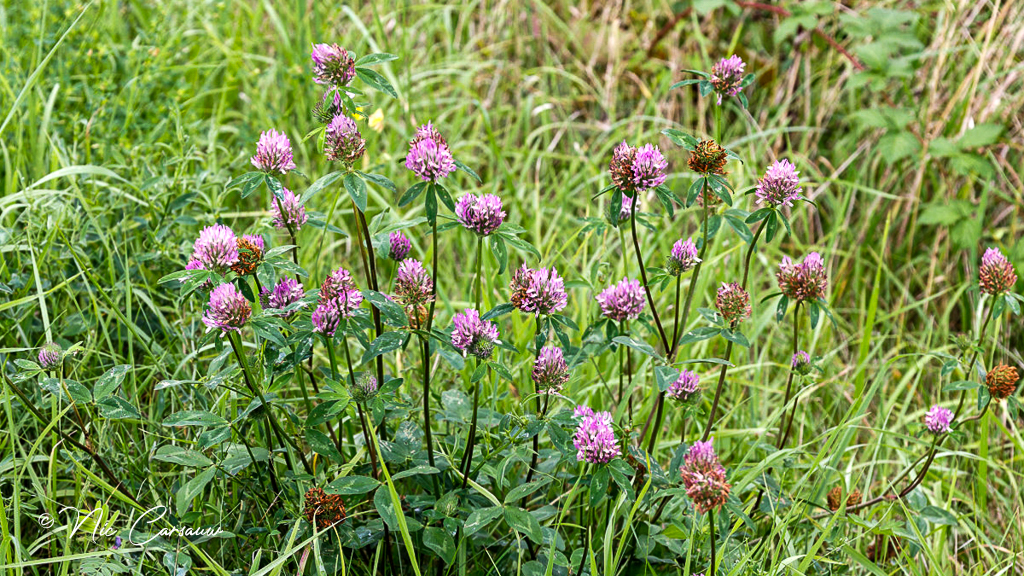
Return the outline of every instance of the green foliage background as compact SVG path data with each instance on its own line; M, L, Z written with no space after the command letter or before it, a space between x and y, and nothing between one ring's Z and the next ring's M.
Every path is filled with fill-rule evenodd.
M479 172L483 185L462 176L448 186L456 196L468 191L500 194L512 221L573 286L566 314L584 326L598 317L592 291L637 269L615 230L602 225L606 162L618 141L659 143L670 161L669 186L681 194L692 181L684 152L659 134L666 127L707 135L713 103L688 89L668 90L689 69L707 69L720 57L738 53L758 79L748 91L750 114L728 105L722 141L746 162L729 164L736 188L750 187L773 159L787 157L801 169L806 195L816 203L793 213L793 235L757 253L752 273L754 302L773 288L777 259L818 249L830 264L830 299L838 324L821 323L808 339L825 372L804 394L796 425L795 486L805 492L838 483L873 494L920 453L915 426L940 395L939 362L922 354L953 351L952 337L976 327L976 268L984 247L1000 246L1020 272L1024 267L1021 233L1024 4L1011 3L791 2L780 10L726 1L365 3L104 0L90 3L6 1L0 13L0 293L0 359L9 375L46 340L82 344L76 378L90 387L116 364L134 366L123 378L124 395L141 418L97 421L96 439L123 475L142 481L151 501L165 501L191 478L182 468L149 459L170 433L157 423L211 392L202 386L216 350L202 341L202 302L156 280L183 267L198 230L218 219L238 230L266 230L265 196L241 197L225 184L247 170L260 131L272 127L288 132L300 170L315 178L331 170L306 135L317 125L309 112L321 94L309 77L309 44L334 40L358 54L387 51L401 57L379 68L399 92L397 100L374 95L384 117L382 132L367 131L366 170L389 175L402 191L415 181L400 163L414 128L430 119L444 131L456 157ZM784 515L777 523L778 547L737 565L779 574L798 567L807 573L1012 573L1022 569L1022 420L1000 411L955 447L949 444L908 510L873 514L835 528ZM89 505L111 497L64 454L50 458L51 437L5 391L0 414L4 509L0 563L30 572L113 570L78 540L39 531L31 515L50 509L58 496ZM763 456L747 448L776 426L788 340L767 305L756 311L747 335L758 342L730 377L726 420L719 435L726 453L747 454L746 466ZM288 550L289 517L245 524L254 538L221 546L211 561L230 571L244 571ZM450 297L438 306L444 319L468 304L472 237L444 234L439 280ZM329 229L306 228L300 237L300 263L316 280L338 264L357 267L357 245ZM669 217L655 202L647 202L645 251L656 266L676 238L698 233L696 210ZM929 505L955 514L930 522L893 564L873 563L865 554L877 535L899 533ZM727 235L701 279L703 299L741 270L742 241ZM567 395L601 402L604 379L618 378L614 358L577 369ZM1012 365L1024 365L1019 317L1003 317L990 356ZM340 186L318 195L311 209L330 215L330 224L348 233L353 218ZM237 518L238 494L218 488L199 514ZM513 315L501 328L515 343L530 338L532 321ZM486 308L506 300L508 272L487 287ZM370 215L398 199L372 188ZM514 390L493 397L493 410L514 410ZM429 236L413 233L413 253L427 259ZM716 343L701 343L687 352L694 358L714 355ZM440 389L458 386L459 373L442 371ZM526 375L530 358L525 353L513 361L514 372ZM28 561L66 555L65 562L28 567ZM294 190L309 185L293 174L284 183ZM422 207L399 211L405 220L422 216ZM529 255L513 252L510 266ZM166 380L187 383L160 390ZM165 557L146 564L159 571Z

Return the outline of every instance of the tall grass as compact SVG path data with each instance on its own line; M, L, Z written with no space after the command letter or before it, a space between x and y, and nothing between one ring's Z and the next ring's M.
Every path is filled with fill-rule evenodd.
M337 41L356 53L391 52L401 58L380 67L400 97L374 100L385 116L381 133L368 130L364 171L388 174L402 191L414 182L398 164L415 127L429 119L442 126L457 158L476 169L484 183L461 177L452 192L498 193L545 263L563 270L573 291L565 314L583 327L596 318L595 291L635 269L631 249L603 220L603 200L590 199L607 184L607 160L618 141L652 141L671 151L668 185L682 195L692 182L684 153L659 134L668 127L709 135L713 103L687 90L668 90L689 69L707 70L718 57L739 53L759 75L748 93L752 115L733 108L720 138L747 163L730 162L730 179L741 189L753 183L771 159L788 157L800 166L816 209L794 211L792 235L756 251L751 280L763 295L780 257L813 246L828 257L835 324L820 322L802 346L821 359L823 375L801 390L789 450L771 449L782 412L788 337L766 305L745 326L757 353L735 352L716 434L721 452L747 455L729 465L748 486L773 466L789 494L804 494L818 504L835 484L876 495L926 448L911 430L941 393L941 353L956 354L952 337L977 330L983 320L972 284L983 247L1001 245L1019 270L1024 269L1021 223L1024 5L1017 2L907 5L899 2L791 3L785 13L747 2L563 2L369 3L357 6L304 1L98 1L9 2L0 9L0 168L0 334L0 363L11 378L43 342L81 343L72 378L90 389L114 366L130 365L119 385L136 416L91 421L88 440L132 490L124 494L80 450L56 449L61 434L76 435L70 411L30 382L22 383L46 420L31 415L7 385L2 395L0 563L9 573L104 573L113 563L109 542L97 545L62 523L40 525L39 514L60 519L62 506L142 512L138 502L170 502L195 474L154 456L167 444L195 448L200 436L160 424L170 413L199 408L230 415L231 397L220 388L231 349L202 340L201 302L156 281L183 267L197 231L216 220L243 228L268 216L259 194L243 199L226 184L245 170L261 129L286 129L303 172L318 175L330 170L311 140L298 144L317 124L309 113L319 95L308 80L309 47L314 41ZM1024 569L1021 418L995 410L961 441L944 445L923 484L906 499L838 519L808 520L806 510L769 487L770 526L731 525L723 555L732 573L1011 574ZM300 529L298 499L275 507L274 497L244 498L241 484L215 481L183 516L222 526L234 535L198 545L176 544L133 557L141 573L170 570L188 561L194 572L267 574L329 568L369 575L401 555L376 544L370 565L320 556L330 539ZM315 208L331 226L301 231L299 262L317 281L336 264L359 262L352 208L338 189L319 195ZM471 304L473 237L446 233L437 278L446 285L436 308L447 317ZM647 557L636 551L648 540L678 541L703 527L671 525L656 535L621 502L612 503L629 522L629 571L687 570L686 551L663 546L674 558ZM649 202L645 218L671 235L640 227L646 253L663 256L677 237L698 233L699 215L692 210L672 219ZM607 386L618 379L618 361L608 356L576 368L566 394L578 400L609 401ZM723 234L701 275L698 295L741 273L744 243ZM996 346L983 361L1024 365L1019 317L1005 315L988 330ZM532 358L521 353L510 368L523 382L488 386L490 410L520 415ZM517 531L493 557L457 551L460 570L483 573L529 546ZM343 476L378 446L361 445L342 462L318 455L313 468ZM605 557L586 561L603 572L624 553L612 528L596 527ZM272 389L294 413L306 413L297 381ZM484 287L483 310L504 302L508 273ZM553 505L543 522L547 539L561 526L564 510L534 494L531 506ZM689 358L718 357L724 344L714 339L689 346ZM905 544L888 564L877 555L882 536L899 536ZM512 315L507 330L523 344L532 334L532 319ZM678 434L665 434L657 450L666 469L679 444ZM370 206L396 206L398 198L371 186ZM764 533L763 546L740 547L739 531ZM500 499L508 491L474 483L475 497ZM355 519L375 516L374 503L357 503L350 512ZM438 391L454 387L461 374L442 369ZM653 364L632 367L640 383L651 385ZM428 254L431 237L413 234L413 251ZM407 221L425 215L416 204L396 211ZM646 416L656 396L647 394L634 413ZM668 412L666 430L687 425ZM668 290L657 293L662 307L672 303ZM511 268L528 256L512 251ZM394 362L417 362L413 350ZM410 545L392 533L395 550ZM693 313L687 330L704 322ZM484 530L498 538L500 522Z

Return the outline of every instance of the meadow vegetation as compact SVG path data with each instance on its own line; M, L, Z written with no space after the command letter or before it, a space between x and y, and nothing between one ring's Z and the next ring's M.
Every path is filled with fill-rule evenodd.
M0 429L0 566L9 574L699 574L1014 574L1024 571L1024 437L1016 374L1024 365L1021 319L1024 235L1024 2L876 2L614 1L385 2L53 0L0 5ZM741 86L722 88L703 75L733 55L745 62ZM292 167L276 151L256 144L270 128L288 137ZM339 79L338 54L318 44L339 45L356 57L356 77ZM215 266L227 234L257 243ZM133 523L160 504L165 516L132 534ZM218 526L216 535L172 532ZM255 252L255 275L238 263Z

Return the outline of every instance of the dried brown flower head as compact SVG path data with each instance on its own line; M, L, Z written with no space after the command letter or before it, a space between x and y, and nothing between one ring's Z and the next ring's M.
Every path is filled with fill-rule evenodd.
M246 275L253 274L256 270L263 258L264 252L264 247L261 239L254 236L243 236L237 238L236 241L239 257L238 261L231 266L231 270L240 275Z
M827 499L828 507L834 512L838 510L842 503L842 497L843 491L840 486L835 486L827 495ZM849 493L846 502L847 508L859 505L862 499L862 495L860 491L855 489Z
M829 509L834 512L838 510L841 504L842 490L841 486L835 486L827 495L827 502Z
M860 504L862 500L862 495L859 490L854 489L850 493L847 499L847 508L856 506Z
M1004 364L993 367L986 376L986 384L992 397L998 399L1005 399L1014 393L1019 376L1016 368Z
M334 494L326 494L322 488L317 487L306 491L304 513L310 523L316 525L319 530L324 530L338 523L344 522L346 518L346 510L341 496Z
M689 168L695 172L704 175L712 174L723 175L728 174L724 169L727 159L728 154L722 147L712 140L704 140L699 142L691 153L688 163Z

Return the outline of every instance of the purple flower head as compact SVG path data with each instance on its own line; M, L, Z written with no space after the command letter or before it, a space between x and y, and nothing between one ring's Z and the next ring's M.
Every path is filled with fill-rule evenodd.
M635 189L639 191L651 189L663 184L666 179L666 170L668 165L658 147L650 144L646 144L638 149L632 165L633 183Z
M618 218L620 222L625 222L629 220L633 214L634 210L634 198L624 195L623 194Z
M432 288L432 280L420 261L413 259L403 259L399 265L395 283L396 299L404 305L414 305L428 303L433 299Z
M733 326L740 323L750 316L751 312L750 298L748 293L736 283L723 283L717 292L716 301L716 305L719 311L728 323Z
M290 228L292 232L297 232L308 220L302 200L288 189L283 187L281 200L275 197L271 198L271 204L270 208L272 219L272 223L276 228L281 229Z
M418 260L412 259L405 259L400 262L395 283L395 298L403 307L409 319L410 327L417 329L425 323L428 312L426 307L434 298L433 294L432 279Z
M355 75L354 61L349 55L347 51L336 44L326 44L322 43L312 45L311 58L313 62L313 78L316 83L340 87L348 85Z
M314 332L321 334L328 337L333 337L340 324L342 316L341 312L336 301L332 300L321 300L313 312L311 318L313 326Z
M745 64L740 57L734 55L730 57L722 59L712 67L711 76L711 83L715 90L718 96L718 104L722 104L723 96L731 97L736 95L740 92L742 83Z
M705 442L697 441L690 448L684 458L684 462L680 469L683 484L697 511L703 513L720 508L726 501L731 490L731 486L726 479L726 474L713 447L713 437Z
M681 239L677 240L672 247L670 256L668 260L667 271L673 276L677 276L695 267L701 260L698 256L698 251L694 242L691 237L685 241Z
M461 313L454 316L453 321L454 327L451 338L452 345L468 354L484 359L489 358L492 354L494 343L498 341L499 335L498 328L494 323L482 320L477 310L470 308Z
M349 271L339 267L330 273L321 285L319 300L321 304L329 301L333 303L339 315L345 318L350 317L361 304L363 297L355 283Z
M693 398L700 390L699 379L699 375L695 372L687 370L682 370L679 376L670 386L666 392L669 397L685 402Z
M555 268L533 270L524 265L514 273L510 285L512 292L511 302L515 308L523 312L532 313L538 316L549 314L562 310L567 304L567 295L565 291L563 279L559 276Z
M232 283L225 283L214 289L210 295L208 308L202 319L208 330L219 329L224 332L233 331L239 332L248 321L252 314L251 306L238 289Z
M806 256L802 264L794 264L788 256L784 256L776 276L780 290L785 296L792 300L808 302L812 302L824 297L828 279L823 260L818 252L812 252Z
M553 346L543 347L535 361L532 373L532 377L536 385L538 394L546 394L560 392L569 379L569 370L564 358L563 352L560 348Z
M389 256L392 260L400 262L407 257L411 249L411 241L400 231L390 232L389 239Z
M292 278L284 277L276 284L272 290L264 288L261 294L261 304L266 309L277 310L281 310L301 300L304 295L304 290L302 286L299 282ZM297 310L291 310L283 314L283 318L288 318L295 314Z
M574 408L573 417L578 419L588 417L594 416L594 411L590 408L584 404L580 404Z
M619 283L608 287L595 297L600 305L603 315L613 320L620 322L637 318L645 306L645 295L639 281L624 278Z
M608 412L598 412L594 414L583 416L575 432L574 445L577 449L577 460L593 464L602 464L607 463L621 454L612 425L612 415Z
M938 405L934 405L928 412L925 417L925 423L928 430L935 434L943 434L950 431L950 426L954 416L952 411Z
M204 269L224 274L235 264L239 261L239 255L235 233L226 225L216 224L202 229L198 238L194 243L192 259L201 263Z
M809 374L812 367L811 362L811 358L808 352L800 350L792 356L791 365L793 371L801 375L805 375Z
M447 141L432 124L429 120L427 123L417 128L415 135L411 143L414 143L426 139L432 140L438 144L447 147Z
M378 381L373 375L365 374L356 381L355 386L351 389L351 394L354 401L360 404L364 404L368 401L375 397L378 391Z
M998 295L1009 291L1018 279L1011 264L1008 260L997 248L987 248L984 254L979 272L979 279L982 292L992 295Z
M38 363L43 370L51 370L59 367L62 361L63 351L59 344L53 342L49 342L41 347L37 357Z
M296 169L293 158L290 142L286 135L273 129L262 132L257 144L256 154L251 159L251 164L260 171L270 174L285 174L292 170Z
M764 175L759 181L756 188L757 203L762 204L766 203L774 207L783 205L793 207L792 201L801 198L800 180L795 165L784 158L772 164L766 171Z
M614 149L609 166L609 171L614 185L621 190L628 192L644 191L661 185L666 179L667 162L664 158L658 147L648 144L638 148L632 147L624 141Z
M480 197L470 193L461 197L456 206L455 211L459 222L466 228L481 236L487 236L494 232L501 225L506 214L502 209L502 202L498 196L491 194L486 194Z
M410 148L406 157L405 166L423 180L436 182L446 177L456 169L454 160L446 141L429 122L419 128L410 144Z
M349 166L360 159L365 151L365 141L359 131L355 121L351 118L343 114L334 117L325 130L324 151L326 158L331 161L337 161Z

